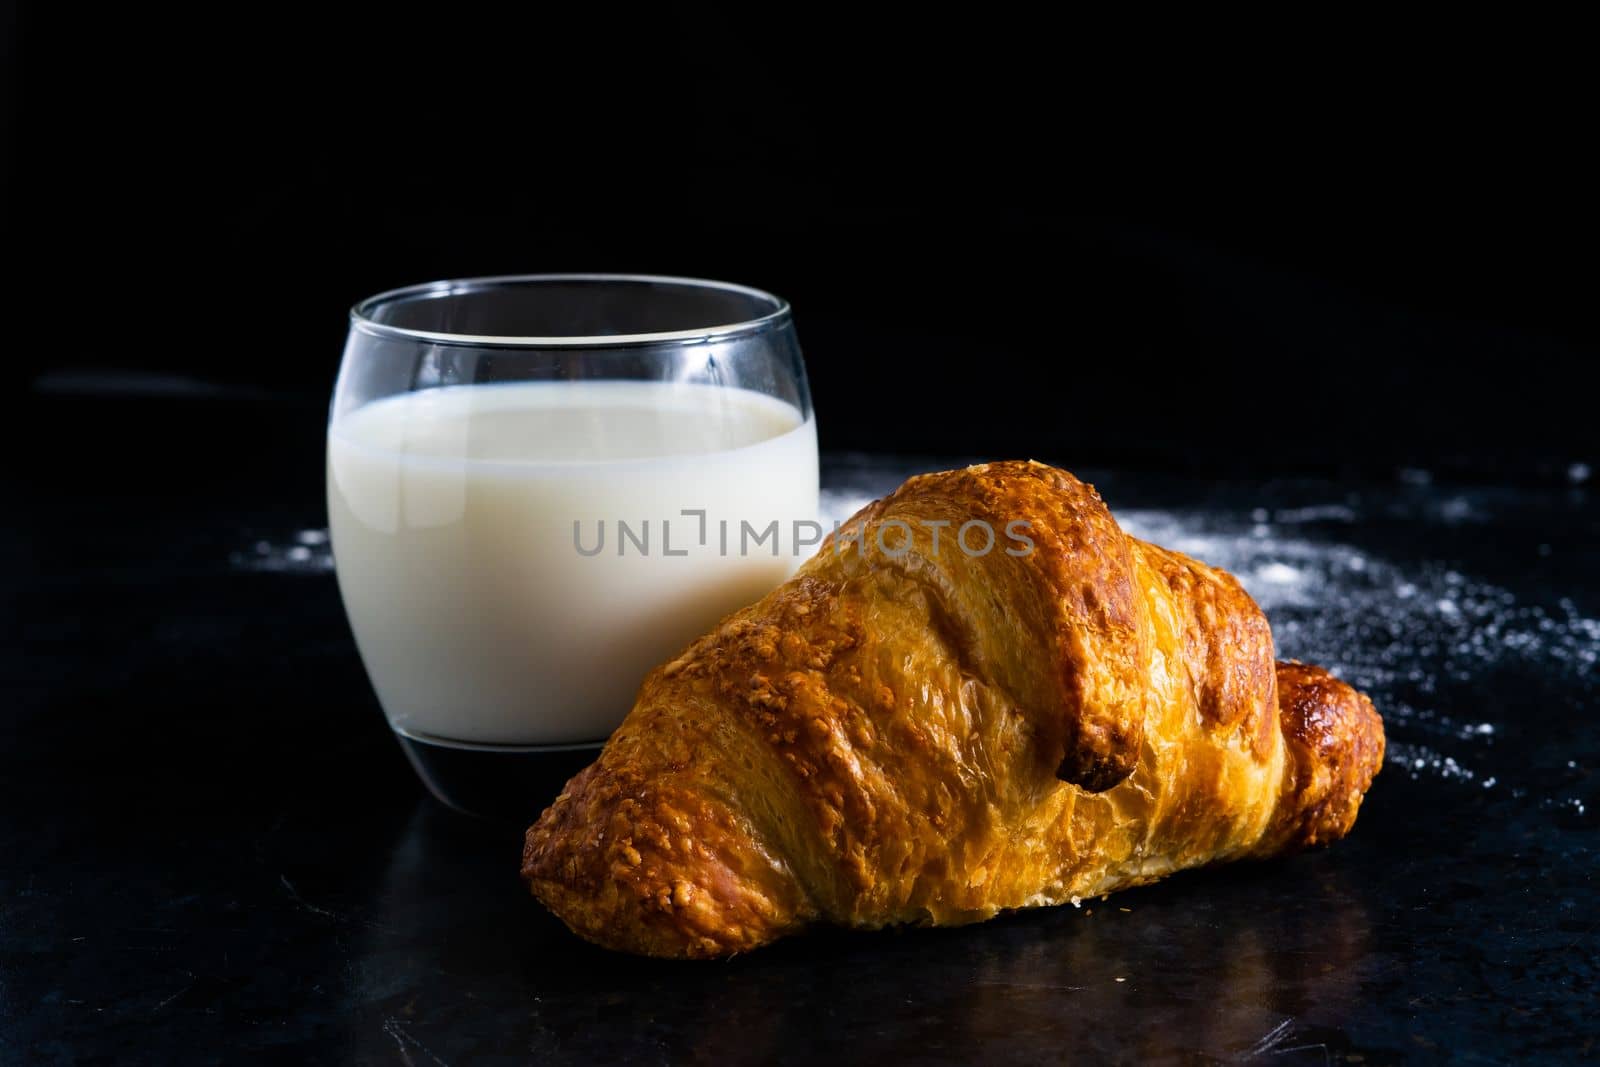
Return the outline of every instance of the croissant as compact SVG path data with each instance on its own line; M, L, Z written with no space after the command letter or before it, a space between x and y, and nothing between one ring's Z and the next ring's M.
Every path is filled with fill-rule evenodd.
M835 531L787 584L732 616L645 679L634 707L593 764L575 776L526 834L521 870L534 895L579 935L610 948L659 957L716 958L752 949L820 922L865 929L912 923L950 925L985 920L1004 910L1079 901L1204 864L1274 855L1337 839L1349 831L1385 750L1382 722L1368 698L1316 666L1277 662L1264 614L1231 575L1123 533L1094 489L1064 471L1035 462L1002 462L915 477Z

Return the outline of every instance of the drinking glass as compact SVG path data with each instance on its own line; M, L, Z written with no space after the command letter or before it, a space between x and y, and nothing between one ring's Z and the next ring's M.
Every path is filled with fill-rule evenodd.
M336 574L356 644L389 724L424 783L445 804L472 813L532 818L564 776L586 763L629 710L643 677L725 616L783 581L820 539L816 424L789 305L771 294L738 285L682 278L587 274L514 276L438 282L382 293L355 305L330 410L327 445L327 493Z

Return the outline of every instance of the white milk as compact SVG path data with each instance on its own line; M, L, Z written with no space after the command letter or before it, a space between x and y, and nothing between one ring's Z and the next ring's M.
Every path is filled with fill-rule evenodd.
M432 389L380 399L334 420L328 438L328 496L332 540L340 589L364 662L394 728L417 737L494 744L567 744L603 740L625 716L644 676L730 612L763 596L814 551L815 532L793 524L817 517L818 477L815 423L782 401L746 390L670 383L595 381L525 383ZM776 519L779 547L753 539ZM741 519L751 526L741 555ZM603 549L594 552L603 522Z

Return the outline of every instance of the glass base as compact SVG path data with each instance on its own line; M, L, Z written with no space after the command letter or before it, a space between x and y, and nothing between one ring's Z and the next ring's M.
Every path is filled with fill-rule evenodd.
M499 822L513 822L524 827L531 825L573 776L596 759L604 742L557 746L493 746L420 737L394 731L403 751L429 791L442 803L459 812Z

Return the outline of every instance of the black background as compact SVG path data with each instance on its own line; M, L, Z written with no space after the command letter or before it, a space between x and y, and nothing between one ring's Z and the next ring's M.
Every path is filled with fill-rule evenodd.
M1446 25L1403 36L1395 26L1217 27L1226 51L1171 24L1135 32L1012 24L944 38L835 32L829 46L807 44L784 23L616 18L577 28L536 13L514 24L383 15L367 24L238 12L227 20L26 9L5 37L23 62L13 71L6 203L14 320L38 336L7 373L34 395L187 390L175 377L234 388L304 424L305 462L314 463L349 304L383 288L446 276L562 270L640 271L718 277L774 290L794 303L826 448L991 456L1027 454L1075 465L1380 475L1411 465L1448 477L1558 480L1594 452L1589 376L1596 352L1592 75L1556 26L1522 39L1496 26L1470 41Z

